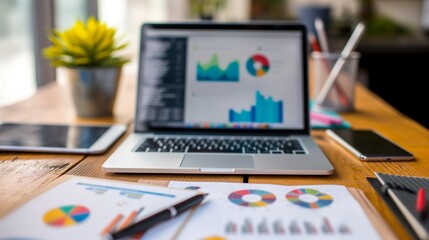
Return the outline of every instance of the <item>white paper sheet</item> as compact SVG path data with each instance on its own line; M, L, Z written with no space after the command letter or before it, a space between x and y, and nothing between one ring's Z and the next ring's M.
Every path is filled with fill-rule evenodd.
M188 191L177 189L170 189L164 187L113 182L100 179L93 179L78 177L73 177L29 201L11 213L0 219L0 239L44 239L48 240L87 239L101 239L100 232L119 214L123 214L124 218L118 223L118 227L132 211L142 209L135 221L161 209L179 202L188 197L195 195L195 191Z
M194 240L272 239L381 239L374 228L360 205L344 186L336 185L283 186L279 185L259 184L224 183L194 182L170 182L169 187L188 189L196 189L209 193L209 201L197 210L180 234L179 240Z

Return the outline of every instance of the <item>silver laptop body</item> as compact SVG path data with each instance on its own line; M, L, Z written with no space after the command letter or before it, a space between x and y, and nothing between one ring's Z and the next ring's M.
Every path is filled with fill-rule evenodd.
M144 23L141 30L138 83L134 130L103 164L103 170L109 172L204 174L328 175L333 173L334 168L310 135L309 115L307 42L306 27L298 22L248 22L246 23Z

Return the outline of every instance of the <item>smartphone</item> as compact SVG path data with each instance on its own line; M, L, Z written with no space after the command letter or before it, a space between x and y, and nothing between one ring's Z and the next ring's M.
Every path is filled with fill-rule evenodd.
M69 125L49 124L0 122L0 151L40 152L59 153L99 154L107 150L126 130L126 124L96 125Z
M384 161L407 160L413 160L414 156L406 150L374 130L370 129L326 129L326 134L361 160L368 161Z

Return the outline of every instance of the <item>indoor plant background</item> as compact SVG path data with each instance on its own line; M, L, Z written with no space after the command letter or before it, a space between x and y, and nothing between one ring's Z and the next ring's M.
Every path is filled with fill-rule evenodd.
M48 36L52 46L43 49L43 53L46 58L50 60L51 64L56 67L60 67L65 70L65 80L70 88L77 115L81 117L96 117L109 116L113 114L113 109L120 78L122 66L130 60L126 58L118 55L118 51L124 49L128 44L121 41L117 38L116 29L108 26L104 23L90 16L86 22L77 19L72 27L61 32L55 30Z

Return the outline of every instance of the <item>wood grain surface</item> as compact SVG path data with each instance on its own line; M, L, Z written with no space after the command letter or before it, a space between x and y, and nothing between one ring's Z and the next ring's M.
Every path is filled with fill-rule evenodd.
M66 172L85 157L82 155L73 155L45 154L0 153L0 215L10 208L21 202L21 200L26 198L39 188L49 183Z
M137 182L139 180L153 181L164 180L242 182L247 176L250 183L265 183L287 185L320 184L338 184L361 189L380 213L384 217L399 239L412 239L388 207L372 188L368 182L366 177L374 177L374 171L386 173L429 177L429 133L427 129L403 115L359 83L356 89L355 111L340 113L354 128L373 128L400 145L415 155L416 160L407 162L362 162L328 138L323 130L313 130L312 134L315 139L335 168L334 174L329 176L267 176L201 175L145 174L116 174L103 172L101 166L108 157L119 145L124 139L126 135L122 136L106 153L95 155L26 153L14 153L8 152L0 153L0 209L0 213L6 209L18 203L27 197L35 190L45 185L64 173L75 175ZM0 121L83 124L90 123L96 124L113 123L127 123L131 125L134 115L135 103L135 77L127 76L121 83L115 108L115 115L107 118L85 119L76 117L66 87L55 82L44 87L32 98L7 107L0 108ZM127 134L133 129L129 127Z
M392 213L389 208L377 194L368 182L367 177L375 177L374 172L380 172L394 174L404 174L425 177L429 177L429 135L429 131L419 124L403 115L380 98L359 84L356 93L356 97L355 112L340 113L346 120L350 122L353 128L373 128L411 152L415 155L416 161L380 162L365 162L358 159L327 136L323 130L313 130L312 135L315 139L335 168L335 173L330 176L253 176L249 177L249 182L254 183L270 183L286 185L321 184L338 184L361 189L386 220L400 239L411 239L406 230Z

